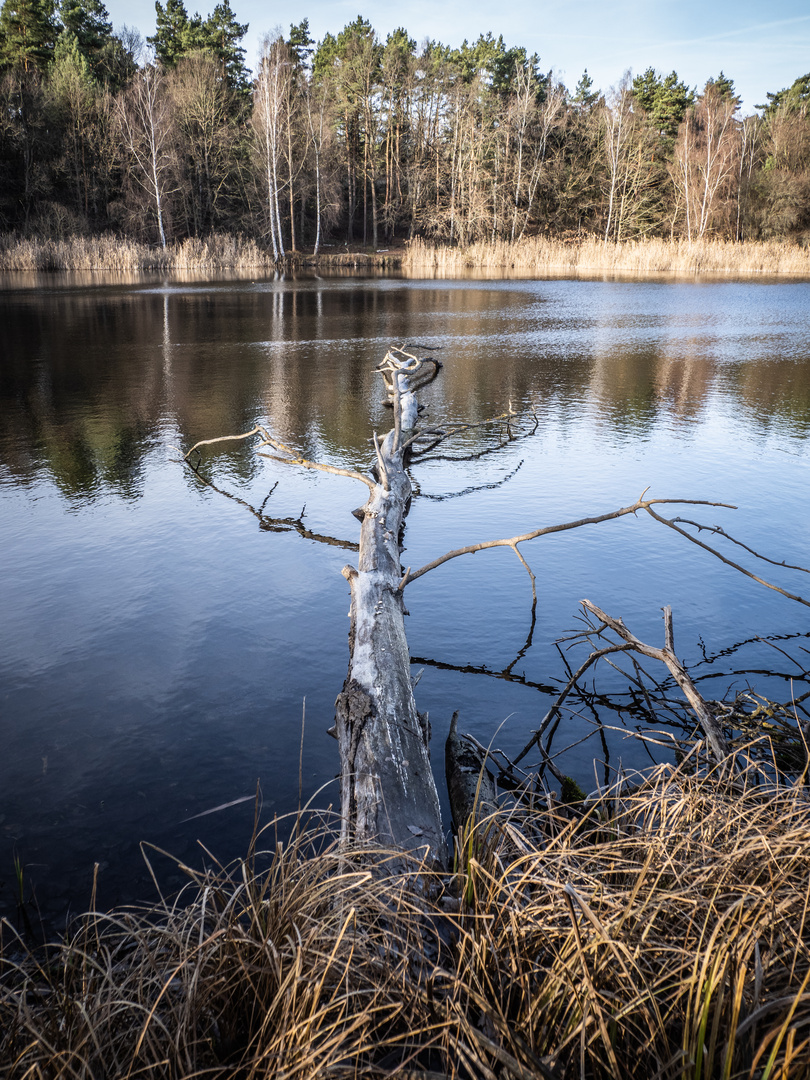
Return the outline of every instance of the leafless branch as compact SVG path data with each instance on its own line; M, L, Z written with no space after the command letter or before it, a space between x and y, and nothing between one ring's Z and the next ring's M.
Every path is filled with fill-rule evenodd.
M430 444L422 449L412 451L414 457L423 460L438 446L451 437L466 431L498 423L505 422L510 441L515 441L519 438L529 437L535 432L539 423L537 416L533 412L534 424L531 430L518 437L512 435L509 426L510 421L518 419L522 415L514 411L510 402L508 411L493 417L479 421L453 425L445 428L423 428L403 444L407 447L424 438L432 438ZM489 447L475 454L458 456L433 455L429 460L467 461L476 459L502 448L498 447Z
M257 455L276 462L287 465L295 465L305 468L351 478L363 482L371 491L374 487L373 481L358 472L329 465L324 463L314 462L299 456L294 458L285 458L280 456L257 451Z
M697 717L717 760L721 762L727 758L729 751L728 745L720 727L681 662L677 657L671 647L673 641L671 608L667 607L664 610L666 644L664 648L658 648L642 642L631 633L621 620L608 615L587 599L580 601L586 610L592 613L635 651L665 664L674 679L685 695Z
M263 437L259 445L258 455L283 464L299 466L359 480L373 491L375 482L358 471L340 468L323 463L310 461L274 437L261 425L257 424L253 429L242 434L221 436L216 438L198 441L184 456L186 463L192 453L200 447L230 441L241 441L258 433ZM283 457L260 452L262 446L269 446L289 456Z
M772 565L806 573L810 573L810 568L786 563L785 561L772 559L762 554L729 534L721 526L709 526L680 517L672 518L672 522L690 525L700 531L707 531L721 536L736 545L741 547L757 558Z
M262 434L263 438L270 439L266 431L262 426L257 424L254 428L247 432L237 435L228 435L210 439L197 441L184 456L184 460L188 460L189 456L200 447L228 441L237 441L246 439L256 434Z
M359 471L342 468L306 459L296 451L265 431L263 430L263 440L258 447L269 446L283 454L289 455L285 457L280 457L258 451L260 456L288 465L296 465L304 468L321 471L354 479L364 483L372 492L374 488L374 481Z
M789 592L774 584L767 581L724 556L714 548L702 542L675 524L673 520L664 518L651 509L653 502L661 502L666 500L651 500L642 507L656 520L677 532L694 544L711 553L722 562L769 589L774 591L805 606L810 607L810 601ZM749 548L758 558L763 558ZM711 505L723 505L721 504L707 504ZM412 577L418 576L418 573Z
M575 521L549 526L509 538L497 539L464 546L449 552L408 575L400 584L400 588L453 559L463 555L498 547L511 547L517 554L517 545L546 535L570 530L591 524L597 524L635 513L642 509L648 510L654 504L702 505L737 509L730 504L690 499L658 499L644 500L643 495L634 504L600 515L579 519Z

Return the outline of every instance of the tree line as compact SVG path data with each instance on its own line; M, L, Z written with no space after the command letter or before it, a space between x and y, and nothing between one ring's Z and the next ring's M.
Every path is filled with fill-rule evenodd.
M136 29L113 30L103 0L5 0L0 11L0 230L56 236L112 231L159 244L228 230L261 237L275 256L337 243L378 248L415 235L452 244L540 235L567 237L596 234L611 242L644 237L810 240L810 73L772 94L754 115L742 116L733 81L721 73L699 90L651 68L602 93L585 71L573 91L540 67L539 57L488 33L455 49L427 39L420 45L402 28L381 39L362 16L315 44L306 21L266 36L254 74L247 69L241 41L247 30L224 0L207 17L189 16L182 0L156 0L156 33L144 43Z

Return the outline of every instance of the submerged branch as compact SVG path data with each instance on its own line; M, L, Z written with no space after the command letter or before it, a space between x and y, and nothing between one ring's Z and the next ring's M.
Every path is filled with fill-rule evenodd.
M303 524L303 510L299 518L274 518L265 514L263 509L275 489L275 484L259 509L240 497L219 487L200 473L190 462L186 462L197 480L214 491L242 506L258 519L260 530L271 532L283 532L296 531L302 538L352 551L359 550L359 545L355 542L313 532Z

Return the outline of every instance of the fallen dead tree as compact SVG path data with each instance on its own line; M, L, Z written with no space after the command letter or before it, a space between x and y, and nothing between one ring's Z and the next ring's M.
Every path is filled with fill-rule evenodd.
M185 461L198 469L201 446L259 435L258 454L276 462L350 477L367 486L369 498L354 514L361 520L358 565L342 569L351 591L349 672L336 702L336 720L331 732L339 742L341 773L341 840L345 844L375 844L411 851L440 866L446 859L446 842L429 754L430 728L428 717L416 709L404 623L404 589L453 558L497 547L511 547L530 576L534 605L537 599L536 578L520 547L543 536L600 523L643 512L764 586L808 607L810 602L763 579L691 534L681 526L717 533L738 544L722 530L679 518L666 518L658 511L667 505L731 506L705 500L640 498L627 506L569 522L550 525L516 536L479 542L448 552L415 571L401 566L401 537L412 491L407 464L426 458L451 436L479 425L465 424L444 428L420 427L417 391L439 374L440 365L433 359L420 359L403 349L391 348L377 369L384 379L393 413L393 428L381 438L373 432L374 465L367 473L308 460L259 425L244 434L200 441L185 454ZM665 647L653 651L668 667L686 694L716 760L728 752L723 733L675 655L668 620ZM622 622L591 605L590 611L625 638L623 644L608 650L632 649L650 656L650 647L625 634ZM508 411L479 426L501 424L510 439L520 419L510 406ZM480 747L458 768L483 771L487 757L486 749ZM457 823L469 812L461 807L453 812Z

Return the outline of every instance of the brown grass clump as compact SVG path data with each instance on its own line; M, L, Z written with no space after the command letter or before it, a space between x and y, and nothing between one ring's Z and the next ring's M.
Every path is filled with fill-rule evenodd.
M443 877L382 852L340 853L331 832L297 831L292 842L223 869L191 874L190 891L149 911L86 916L71 937L41 953L27 952L7 928L0 977L0 1074L9 1078L192 1077L407 1077L450 1078L619 1077L786 1079L810 1071L810 817L805 788L735 786L665 767L651 775L629 796L611 796L567 811L558 805L540 812L501 811L459 840L455 874Z
M412 241L403 262L405 271L428 273L441 277L472 270L497 271L499 276L557 273L605 273L698 275L703 274L734 275L787 275L810 276L810 249L777 241L748 241L740 243L718 240L697 241L650 239L606 243L595 236L569 241L533 237L514 242L502 241L476 243L464 248L428 244L418 238Z

